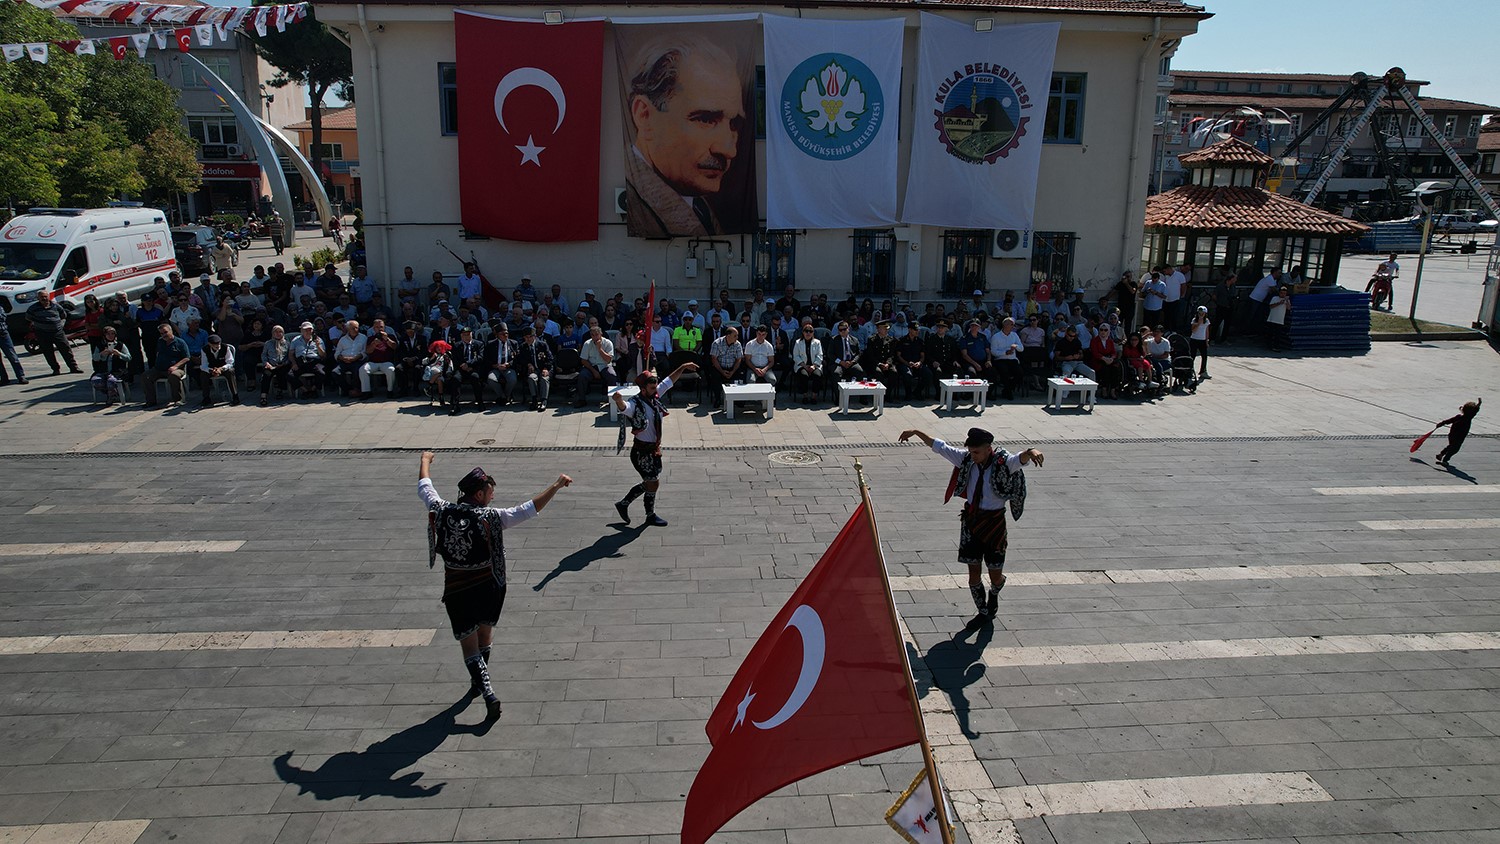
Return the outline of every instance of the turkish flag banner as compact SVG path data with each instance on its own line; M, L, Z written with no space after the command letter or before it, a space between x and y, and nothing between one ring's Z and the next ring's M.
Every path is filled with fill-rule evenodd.
M107 39L113 55L116 60L122 60L126 57L130 44L130 38L126 36L120 36Z
M189 52L191 47L194 31L192 27L185 27L174 30L174 35L180 52L185 53Z
M850 761L919 742L917 702L911 694L902 641L897 637L868 505L860 505L832 545L751 649L708 721L706 731L712 747L688 794L681 836L682 844L701 844L746 807L785 785Z
M493 237L530 242L593 241L599 237L599 152L604 22L600 20L567 22L559 25L504 20L455 10L461 217L466 230Z

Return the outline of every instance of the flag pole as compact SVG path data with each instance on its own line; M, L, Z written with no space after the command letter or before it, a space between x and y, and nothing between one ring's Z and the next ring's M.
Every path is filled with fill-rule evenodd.
M953 834L947 812L947 805L940 786L936 764L928 737L916 690L911 666L906 652L905 641L902 635L871 501L861 461L856 456L854 464L862 500L873 536L888 610L888 616L897 641L901 643L900 654L916 727L918 731L929 786L932 792L936 814L943 844L953 844Z

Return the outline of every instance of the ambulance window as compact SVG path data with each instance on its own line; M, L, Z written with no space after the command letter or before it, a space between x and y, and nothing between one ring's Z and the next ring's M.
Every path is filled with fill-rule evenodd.
M88 274L88 262L85 247L78 247L71 252L63 265L55 282L54 289L62 289L65 285L64 281L68 270L73 270L80 279Z

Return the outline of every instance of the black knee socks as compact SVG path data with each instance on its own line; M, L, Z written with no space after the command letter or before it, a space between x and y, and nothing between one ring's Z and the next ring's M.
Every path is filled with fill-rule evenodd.
M645 510L648 515L654 514L654 507L656 496L655 492L646 492L644 495L644 502Z
M623 500L624 503L629 504L646 492L643 483L638 483L629 491Z
M479 689L484 698L488 702L498 700L493 690L484 654L483 652L465 658L465 666L471 677L473 685Z

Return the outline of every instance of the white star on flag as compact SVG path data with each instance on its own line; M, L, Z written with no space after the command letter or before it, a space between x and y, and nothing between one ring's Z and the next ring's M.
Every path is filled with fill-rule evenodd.
M533 137L529 135L525 145L517 145L516 149L522 153L522 157L521 164L533 163L540 168L539 154L547 148L535 145Z
M756 696L755 694L747 689L746 695L738 705L736 718L731 728L731 732L746 721L748 706L752 703Z

